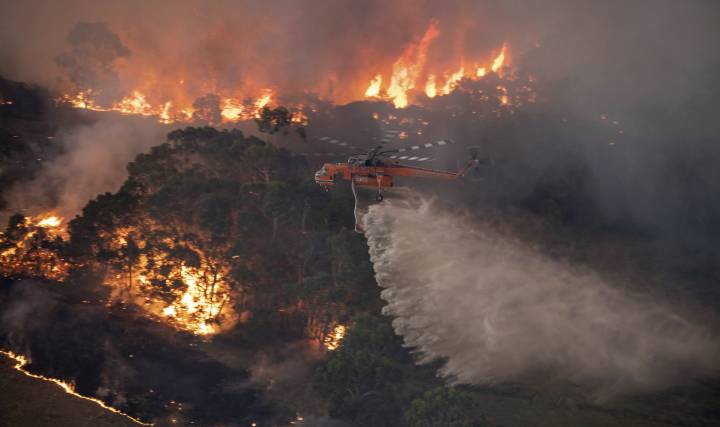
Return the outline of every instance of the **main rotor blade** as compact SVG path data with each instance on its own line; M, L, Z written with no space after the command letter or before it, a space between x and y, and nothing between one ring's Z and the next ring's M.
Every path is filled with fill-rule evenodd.
M414 161L421 162L432 161L435 159L430 157L425 157L406 155L391 155L393 156L388 156L389 159L397 160L405 162L406 161Z
M354 150L360 150L362 149L345 141L340 139L334 138L327 136L322 136L317 139L318 141L329 144L334 145L337 147L345 147Z
M433 142L423 143L405 147L401 147L396 150L399 153L410 151L420 150L430 148L435 148L447 146L456 143L451 140L439 140Z

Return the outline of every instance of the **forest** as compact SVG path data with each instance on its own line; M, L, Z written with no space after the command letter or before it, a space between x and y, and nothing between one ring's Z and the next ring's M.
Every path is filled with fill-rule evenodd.
M479 425L482 415L474 411L470 392L444 386L435 376L433 366L416 366L410 353L380 311L381 303L364 239L353 231L352 195L348 192L321 192L311 180L311 171L304 158L237 130L220 130L209 127L189 127L169 132L167 140L127 165L128 177L118 192L101 194L87 204L62 232L20 214L12 215L0 238L3 320L2 341L33 354L32 369L47 375L74 379L77 390L98 397L143 420L169 420L176 416L202 424L243 420L270 423L286 422L301 414L317 412L358 425ZM249 381L251 366L272 349L274 365L296 356L304 360L298 387L311 391L309 396L278 395L261 381ZM236 350L244 355L241 369L211 360L202 354L215 346ZM44 146L26 142L17 151L4 153L6 164L26 150L43 150ZM19 124L23 118L5 116L5 123ZM338 327L347 328L347 335L335 337ZM28 106L35 121L41 115ZM186 402L180 408L167 402ZM5 180L20 179L6 173Z
M74 382L75 388L142 420L166 423L284 425L305 420L311 425L406 426L482 426L529 420L528 402L562 411L583 411L601 424L627 417L633 422L676 422L688 412L701 411L711 420L715 382L705 382L700 390L680 387L659 396L649 411L642 401L602 408L582 397L512 382L490 386L458 385L436 375L444 360L417 365L417 350L406 345L385 314L365 237L354 232L353 197L348 187L325 193L311 180L317 161L307 156L321 127L351 134L365 132L364 125L376 126L373 114L396 114L386 102L367 101L340 106L326 106L310 115L310 127L295 127L286 108L262 109L254 131L196 125L173 130L127 164L127 177L117 191L96 195L68 225L59 226L52 215L13 214L0 237L0 305L3 309L0 337L6 348L32 355L32 371ZM704 111L713 93L698 94L679 119L645 104L634 106L638 126L651 126L658 116L665 117L668 141L685 134L690 150L670 146L649 156L643 166L628 167L628 160L655 140L625 144L618 125L602 115L592 120L573 114L541 86L537 89L544 102L531 102L525 78L506 83L514 106L501 106L496 81L464 82L451 94L405 111L398 122L433 123L425 132L449 132L477 145L486 165L475 176L451 189L423 186L444 205L462 208L556 257L586 264L611 277L641 277L640 289L715 303L720 298L713 280L718 260L713 251L719 204L704 194L715 170L701 167L713 156L701 157L709 145L708 132L692 131L707 123ZM2 79L2 137L0 194L39 175L47 162L63 154L63 146L53 143L60 127L84 126L106 113L81 112L55 103L44 89ZM643 194L642 184L660 170L671 185ZM624 196L608 200L606 190L615 196L617 176L625 176ZM512 416L492 408L498 401L512 401ZM288 150L288 131L299 138L300 149ZM657 410L672 403L684 408L676 412ZM664 215L647 217L658 206ZM645 204L634 203L641 192Z

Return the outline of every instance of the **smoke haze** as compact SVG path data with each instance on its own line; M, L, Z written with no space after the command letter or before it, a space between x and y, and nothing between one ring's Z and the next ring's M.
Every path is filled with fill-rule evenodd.
M410 198L405 200L391 200L371 207L363 220L371 256L383 297L387 302L384 312L394 318L394 326L407 345L417 348L423 362L446 357L441 374L459 383L488 384L511 381L541 381L564 380L590 387L600 399L630 392L653 390L716 372L720 358L720 342L711 326L696 322L668 304L647 295L635 295L630 291L607 283L595 273L551 259L523 243L498 234L481 222L444 210L425 200Z
M37 210L56 209L62 217L71 218L80 212L87 202L101 193L117 190L127 177L126 166L138 154L163 141L167 129L150 119L121 117L109 115L92 124L75 127L61 132L58 138L63 147L63 153L45 166L32 182L20 182L6 195L10 206L15 209L33 212Z
M103 51L100 70L107 71L112 61L120 80L105 79L97 89L108 91L118 84L124 92L140 86L162 87L168 94L178 90L178 80L164 81L167 76L184 78L183 89L198 96L229 88L272 87L284 92L313 91L341 102L359 98L371 78L396 59L408 43L422 34L431 20L437 21L440 34L428 53L429 63L455 63L462 58L471 59L497 48L503 42L509 43L516 60L543 80L551 81L565 92L567 101L584 110L593 105L631 105L639 99L650 97L663 103L683 100L693 89L709 82L704 65L719 60L714 44L718 37L719 9L713 1L685 3L670 1L605 2L558 0L551 2L513 1L464 1L438 2L425 0L324 2L319 0L254 2L215 1L203 6L191 1L126 2L114 3L74 0L63 2L40 1L4 2L0 28L0 75L55 87L59 77L77 79L77 72L93 75L86 67L64 67L64 58Z

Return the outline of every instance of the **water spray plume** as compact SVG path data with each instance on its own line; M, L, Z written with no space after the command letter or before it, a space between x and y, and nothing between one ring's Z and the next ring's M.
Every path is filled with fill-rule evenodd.
M422 362L443 358L448 360L441 370L442 375L460 383L489 384L508 381L531 381L538 378L569 381L589 387L599 400L630 392L658 389L717 372L720 365L720 342L708 325L694 321L673 306L611 286L593 272L553 260L522 243L496 233L493 227L441 209L428 201L416 197L403 200L390 200L371 207L363 220L371 257L386 306L383 311L394 318L393 325L407 345L417 348Z

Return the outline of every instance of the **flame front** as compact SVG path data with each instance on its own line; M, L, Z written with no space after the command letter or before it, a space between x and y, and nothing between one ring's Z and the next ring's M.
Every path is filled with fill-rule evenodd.
M393 71L390 84L387 90L387 95L393 102L397 108L405 108L408 104L408 91L414 89L427 60L427 51L431 43L439 34L437 27L437 23L432 21L422 37L417 44L412 44L408 45L403 53L400 57L393 65Z
M466 75L464 62L461 58L457 71L452 71L443 70L438 74L436 64L427 64L428 49L435 38L439 35L436 22L431 22L421 39L414 43L409 44L393 65L390 83L385 92L384 98L392 101L396 108L405 108L411 101L412 92L425 78L424 91L427 98L434 98L440 95L448 95L457 87L463 78L471 78L480 79L486 77L488 73L488 69L500 76L507 65L507 46L504 42L499 53L492 59L484 61L476 61L475 64L480 63L485 65L476 66L474 74ZM378 74L372 79L364 95L371 98L382 97L382 75ZM501 104L508 104L508 97L501 98ZM438 81L438 75L445 76L441 85Z
M207 81L194 81L186 75L188 70L167 75L151 71L142 74L143 78L134 77L138 84L123 97L115 102L99 101L109 96L100 89L86 88L76 88L61 96L58 101L80 109L100 111L114 111L119 113L154 117L161 123L206 122L212 125L256 119L261 109L277 102L303 114L300 106L284 99L277 87L255 86L252 75L237 88L223 86L220 90L217 78L211 78ZM444 49L434 45L440 34L438 21L432 20L427 26L424 32L404 46L400 54L394 61L383 64L372 63L373 70L358 70L357 75L374 75L368 83L350 82L337 91L333 88L325 91L329 101L336 102L334 93L342 91L342 102L348 102L362 98L378 98L391 101L396 108L403 108L415 101L415 96L424 93L429 99L448 94L458 87L462 79L484 79L492 72L502 78L508 69L509 50L506 42L489 58L468 58L465 51L453 59L448 59ZM321 88L301 88L311 94L323 93ZM334 79L329 77L329 87L334 88Z
M153 104L141 90L133 90L130 95L126 96L119 101L108 105L102 105L94 100L96 94L91 90L83 90L73 94L66 94L58 98L57 102L67 104L75 108L103 112L115 112L126 115L136 115L156 117L158 122L166 124L177 123L189 123L196 119L195 114L197 110L193 105L171 100L163 100ZM220 96L220 122L234 122L253 119L259 116L259 110L273 102L273 90L265 89L255 98L250 98L244 102L234 96Z

